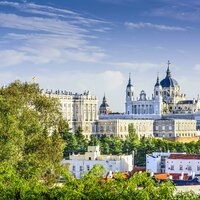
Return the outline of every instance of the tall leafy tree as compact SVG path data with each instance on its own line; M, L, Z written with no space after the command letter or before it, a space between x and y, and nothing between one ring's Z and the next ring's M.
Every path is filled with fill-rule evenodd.
M138 148L140 142L138 137L136 133L133 125L131 123L129 126L129 134L125 141L124 140L123 150L124 154L125 152L130 154Z
M82 131L81 127L78 127L75 133L75 137L77 142L77 152L82 153L86 152L87 150L88 142L84 135L83 134L83 129Z
M49 183L58 176L60 166L59 162L62 160L64 143L60 133L60 122L62 118L60 111L59 103L56 99L43 95L41 92L38 84L16 81L5 87L0 89L0 160L0 164L7 163L13 166L18 175L26 179L44 180L44 181Z

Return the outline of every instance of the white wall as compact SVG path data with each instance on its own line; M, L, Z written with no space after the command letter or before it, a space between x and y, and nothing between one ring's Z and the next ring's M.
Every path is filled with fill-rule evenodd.
M132 162L132 156L124 156L122 159L118 160L64 160L62 161L62 165L66 165L69 164L69 172L74 176L77 178L81 178L82 177L84 173L88 173L93 167L96 164L100 164L105 168L106 172L106 173L110 171L117 172L121 172L130 171L133 169ZM82 167L82 171L81 169Z
M160 163L159 161L161 160L158 158L152 157L152 155L146 155L146 171L156 173L158 172L158 167Z
M183 173L181 172L188 173L195 172L195 174L200 174L200 164L200 160L188 159L166 159L166 173ZM180 170L180 165L184 166L183 167L183 170ZM190 165L191 169L190 171L189 167ZM174 166L174 169L171 167ZM198 168L199 166L199 169L196 168Z

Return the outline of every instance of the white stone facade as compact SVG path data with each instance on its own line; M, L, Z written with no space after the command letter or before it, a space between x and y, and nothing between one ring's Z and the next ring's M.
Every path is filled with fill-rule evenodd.
M154 92L154 96L150 99L151 98L147 98L146 94L143 89L142 91L141 91L139 99L135 99L134 94L134 89L132 83L131 85L131 80L129 77L129 81L126 90L126 94L125 113L128 115L132 115L136 117L141 117L141 116L149 118L153 118L156 116L162 117L161 116L163 107L162 94L162 89L160 85L155 85Z
M183 155L177 154L171 154L166 160L166 173L188 173L190 176L193 173L200 175L200 154L198 155L187 154Z
M92 132L93 132L92 127L93 127L93 123L98 119L98 109L97 111L98 100L96 96L92 95L88 92L84 92L83 94L74 93L63 91L59 91L59 90L55 92L50 91L46 91L45 94L51 97L58 98L61 104L61 109L64 119L67 121L72 132L75 132L79 126L83 131L84 134L88 139Z
M191 100L187 100L185 99L186 95L181 93L181 89L177 81L171 77L171 73L169 67L169 61L168 63L168 67L166 73L166 77L161 81L160 82L158 77L157 81L154 87L154 92L151 98L147 98L147 96L143 89L137 99L135 96L135 89L132 84L129 76L129 80L126 89L125 115L134 115L134 117L140 116L140 119L142 115L144 119L145 117L155 119L155 115L160 116L161 119L162 114L176 114L197 113L200 108L200 102L199 97L196 99Z
M167 166L166 161L171 154L172 154L174 153L166 152L154 152L151 154L147 154L146 157L146 170L147 172L160 173L167 173ZM182 155L187 153L177 153L175 154L179 154Z
M85 174L83 173L88 173L93 167L94 165L99 164L100 164L105 168L106 172L105 174L109 172L110 171L117 172L121 172L132 171L133 167L133 156L131 155L118 155L120 156L114 155L101 155L100 153L99 146L89 146L88 148L88 152L87 152L83 155L71 155L69 159L70 160L64 160L62 161L62 165L69 165L69 172L76 178L80 178Z
M162 138L181 137L195 137L197 136L196 121L197 120L183 119L160 119L154 121L154 136L157 137Z
M139 138L144 137L142 136L149 137L153 137L153 120L120 120L122 119L116 120L109 119L107 120L99 120L96 122L95 133L96 135L100 137L101 135L116 136L121 137L119 138L125 139L129 134L128 129L129 131L129 125L133 125L135 131Z

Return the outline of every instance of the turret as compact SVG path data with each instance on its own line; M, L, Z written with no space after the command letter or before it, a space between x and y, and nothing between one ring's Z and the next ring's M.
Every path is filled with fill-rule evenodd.
M129 74L129 79L126 89L126 101L133 101L134 99L134 90L133 86L131 82L131 78Z
M134 90L133 86L131 82L131 78L129 73L129 79L126 89L126 98L125 109L127 114L133 113L132 112L132 107L131 109L132 102L134 99Z
M154 88L154 110L155 108L154 113L157 114L162 114L163 101L162 100L162 86L160 85L159 76L157 76L157 80L155 85Z
M162 86L160 85L159 76L157 76L157 80L155 85L154 88L154 99L157 100L161 100L162 98Z
M101 106L100 104L99 113L100 114L107 114L112 113L112 111L109 106L107 102L107 100L105 96L105 93L103 99Z

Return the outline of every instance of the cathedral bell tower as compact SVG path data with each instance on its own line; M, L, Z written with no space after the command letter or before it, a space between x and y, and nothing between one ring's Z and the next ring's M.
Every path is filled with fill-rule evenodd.
M132 108L132 102L134 99L134 90L133 86L131 82L131 78L129 73L129 79L126 89L126 101L125 106L126 114L131 114Z
M157 114L162 114L163 101L162 96L162 87L159 80L159 76L157 76L157 80L155 85L154 88L154 113Z

